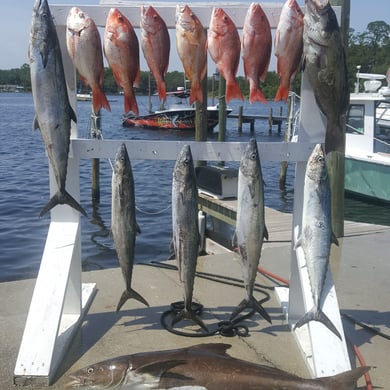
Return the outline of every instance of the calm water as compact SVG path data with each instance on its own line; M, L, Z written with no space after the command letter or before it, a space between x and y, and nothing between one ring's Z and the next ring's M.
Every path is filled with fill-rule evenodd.
M38 271L50 220L48 215L42 218L38 217L40 209L49 199L47 160L39 131L32 131L32 124L34 112L31 94L0 94L0 266L0 281L22 279L36 276ZM171 238L171 180L174 161L145 161L132 161L133 171L136 189L137 219L142 232L137 236L136 247L136 261L141 262L166 259L169 255L169 245ZM83 269L87 270L117 267L118 263L112 240L109 235L111 212L111 181L112 169L108 160L101 160L101 201L97 207L93 207L90 188L90 160L81 160L81 203L88 213L88 218L81 217L82 231L82 255ZM193 139L193 134L161 131L125 129L121 126L121 117L123 104L121 96L113 96L111 103L112 113L102 111L102 129L104 139ZM286 191L281 192L278 186L279 164L263 162L262 166L265 183L265 205L281 211L291 212L293 205L293 185L294 167L292 163L289 167ZM348 218L354 217L378 223L390 223L390 208L376 208L361 202L347 201L346 212ZM90 102L78 102L78 114L79 137L89 137L90 119ZM237 134L237 121L232 119L228 121L227 141L245 141L249 139L249 125L244 125L243 135ZM258 141L277 142L283 139L278 134L268 135L267 123L258 121L256 125L256 137ZM247 104L243 111L247 113L267 114L269 107ZM141 96L138 100L141 112L147 112L147 98ZM232 102L233 112L237 113L238 103ZM269 104L274 107L274 112L278 112L279 105ZM210 138L217 138L216 132Z

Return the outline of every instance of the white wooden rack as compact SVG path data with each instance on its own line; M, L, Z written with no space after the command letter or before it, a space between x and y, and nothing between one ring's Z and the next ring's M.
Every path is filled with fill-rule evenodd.
M75 333L80 327L95 293L95 284L82 284L80 228L79 214L68 206L57 206L51 212L51 221L36 283L14 372L14 383L20 385L49 385L64 357ZM325 134L324 118L320 114L310 87L303 76L301 108L301 126L295 143L260 143L259 148L262 160L296 162L294 214L293 218L292 235L300 228L302 212L303 186L307 160L316 143L323 142ZM329 271L326 291L330 291L325 300L324 309L343 337L342 342L321 324L311 323L294 332L313 376L317 377L336 374L351 368L344 337L336 295ZM153 159L174 160L183 146L183 141L143 141L78 139L76 124L72 124L71 148L69 158L67 181L67 189L79 200L79 160L87 158L114 158L119 144L125 141L132 159ZM292 249L290 263L290 286L288 290L278 289L278 295L291 327L311 306L311 292L302 252ZM246 144L237 142L195 142L190 142L194 159L212 161L239 161ZM93 18L99 27L104 27L109 8L116 6L127 16L135 28L139 26L141 3L130 1L116 1L101 0L100 5L90 6L79 4L82 9ZM65 47L65 28L66 18L71 6L52 5L51 10L54 17L62 50L68 89L72 105L76 106L76 94L75 71ZM234 21L238 29L242 28L249 3L224 3L220 4ZM154 2L153 6L158 10L170 29L174 28L176 3ZM282 4L278 3L261 3L274 30L277 26ZM211 13L210 3L195 3L190 6L207 28ZM53 172L49 169L51 195L56 192L56 184Z

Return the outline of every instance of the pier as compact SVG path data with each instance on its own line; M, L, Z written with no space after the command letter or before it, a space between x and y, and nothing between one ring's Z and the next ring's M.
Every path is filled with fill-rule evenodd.
M254 134L255 126L255 121L257 120L268 121L268 130L271 135L273 126L277 124L277 130L279 135L281 132L281 128L283 121L287 121L287 117L282 115L283 110L282 105L279 109L279 115L274 115L272 107L271 109L270 107L268 115L250 115L244 114L243 110L243 106L239 106L238 114L229 114L228 118L238 119L238 131L242 133L242 127L244 123L250 123L250 132Z
M270 295L270 300L264 304L273 321L272 326L256 315L245 322L249 329L249 337L223 337L219 335L200 339L173 335L160 326L160 315L169 308L169 304L183 298L177 271L137 263L134 269L133 287L149 301L151 307L147 308L133 300L128 301L120 312L116 313L116 305L124 287L120 268L109 269L82 273L83 283L97 283L97 293L80 330L74 339L65 360L61 364L54 384L48 389L63 389L65 381L64 375L95 362L123 355L152 350L179 348L200 343L221 342L233 345L228 353L235 357L262 364L271 365L304 377L311 377L301 357L301 353L273 291L274 286L281 284L259 273L257 282L266 288L260 288ZM340 239L340 246L332 248L331 265L341 309L343 324L348 343L357 345L367 364L374 367L370 372L373 386L385 389L390 381L390 373L387 367L390 334L389 330L388 299L390 292L387 276L390 272L390 264L388 260L388 243L390 239L390 227L345 221L345 238ZM0 283L0 294L6 298L1 307L0 340L2 347L0 358L0 389L13 390L13 370L36 279ZM260 266L268 271L288 279L291 244L292 215L266 208L266 222L269 233L269 241L264 242ZM211 329L217 321L226 319L243 297L244 289L214 282L198 277L195 282L194 293L195 301L204 305L204 313L202 317ZM237 278L242 277L238 255L207 239L206 245L207 255L199 257L197 271ZM265 296L261 291L254 294L259 300ZM365 379L359 379L358 388L363 388ZM162 263L175 265L175 260Z

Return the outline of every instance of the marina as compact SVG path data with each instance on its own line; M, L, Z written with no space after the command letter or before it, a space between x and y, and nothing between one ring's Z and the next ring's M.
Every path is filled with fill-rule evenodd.
M273 288L281 283L260 274L257 279L263 292L254 292L258 298L268 293L271 297L264 305L271 316L273 325L267 324L256 315L243 323L249 328L249 337L225 337L217 335L200 339L175 335L164 329L160 323L161 314L169 309L169 304L182 296L176 271L139 263L135 266L134 288L147 298L151 307L147 308L134 301L126 303L123 313L115 313L115 307L122 290L121 283L116 283L121 277L119 268L82 273L83 283L96 283L97 293L80 330L76 335L66 358L61 365L53 385L47 388L63 389L65 374L94 362L116 356L157 349L170 349L202 343L224 342L233 345L229 353L233 356L255 362L277 367L304 377L310 376L275 294ZM341 239L340 246L332 248L331 263L341 310L344 327L352 362L356 361L352 351L352 344L357 346L367 365L373 366L370 373L373 386L386 389L390 379L386 363L389 347L389 327L388 304L389 286L383 275L388 273L387 248L390 237L390 227L345 221L345 237ZM13 390L13 366L23 331L35 279L0 283L1 294L8 297L1 309L1 341L2 345L0 387L5 390ZM291 250L291 231L292 215L266 208L266 221L270 239L264 243L261 265L263 269L288 280L289 274L289 254ZM204 318L210 329L214 329L217 322L225 319L241 298L243 287L232 287L198 277L195 286L195 301L204 305ZM200 257L197 270L201 272L237 278L241 275L237 255L209 241L206 246L208 255ZM363 377L358 383L358 389L365 389ZM375 258L375 262L366 260Z
M358 380L359 388L385 387L390 380L388 371L383 362L387 360L389 332L387 300L389 288L383 276L388 274L387 248L390 235L389 225L346 220L341 212L332 215L341 226L342 235L332 236L329 183L323 146L326 125L314 100L314 87L310 85L307 73L303 74L300 126L293 142L275 142L268 130L268 140L243 139L199 141L197 137L167 133L167 137L146 139L135 132L124 138L118 134L110 139L100 137L93 139L81 137L72 107L76 107L75 72L68 60L61 94L52 88L43 96L50 108L58 93L66 114L56 133L44 120L46 114L37 95L46 89L32 82L35 111L50 162L46 189L34 206L42 217L50 209L50 219L43 249L36 278L0 283L0 289L7 299L1 310L3 319L0 388L13 389L14 385L41 388L66 388L69 373L92 363L121 355L183 347L208 342L224 342L231 345L230 354L246 361L278 368L304 378L332 377L361 365L372 367L369 374ZM112 213L111 226L121 270L117 267L83 272L83 229L93 223L101 230L89 238L96 246L115 254L104 219L99 220L99 205L93 204L92 220L87 217L84 163L108 159L118 184L120 176L126 177L126 184L117 186L115 199L104 202L101 206L122 205L125 194L132 217L126 222L126 212ZM155 206L159 213L172 212L172 224L162 223L153 215L155 234L174 237L173 249L179 264L166 258L156 262L156 254L142 253L146 261L134 263L135 233L140 230L134 215L140 212L138 187L144 192L150 183L157 201L144 199L146 204ZM267 207L266 180L270 177L269 166L277 166L282 162L293 165L293 194L288 213ZM220 220L230 225L227 230L237 228L233 244L223 246L207 236L208 227ZM57 29L63 47L65 20L69 7L53 6L56 27L50 20L43 32ZM109 5L102 1L100 5L87 7L99 26L103 26ZM238 28L243 26L244 6L226 5L227 12L232 12ZM172 4L165 4L160 8L169 28L173 27ZM267 9L272 28L276 26L280 7L269 5ZM103 199L110 199L110 168L106 173ZM209 17L209 6L197 5L196 12L203 20ZM132 164L149 167L133 181ZM127 4L124 10L132 19L139 10L139 5ZM32 76L40 67L39 43L35 42L34 54L36 59ZM241 184L249 161L254 180ZM212 164L206 178L202 184L202 161ZM119 254L119 246L127 245L130 233L134 239L127 253ZM188 195L180 180L182 173L190 184ZM236 321L237 313L250 308L254 311ZM189 269L197 262L195 284L192 289L193 273ZM150 381L148 369L141 371L142 381ZM252 273L256 276L257 286L248 287ZM221 172L221 184L209 178ZM49 14L47 2L36 7ZM161 175L151 169L153 162L165 174ZM234 170L239 166L237 196ZM169 367L151 376L172 373ZM93 93L93 110L100 105ZM125 175L116 164L127 166ZM285 189L278 194L281 199L289 192ZM129 367L126 377L133 374L134 367ZM62 132L69 145L58 138ZM245 213L241 210L246 203L251 204ZM146 247L156 243L146 238ZM199 177L195 181L194 160ZM43 80L51 74L42 70ZM248 234L246 220L253 226ZM226 162L234 168L222 169ZM196 197L196 181L201 193ZM54 143L46 144L51 134ZM42 23L36 13L34 22ZM68 87L70 103L64 91ZM199 243L203 250L198 257ZM317 179L322 185L315 187Z

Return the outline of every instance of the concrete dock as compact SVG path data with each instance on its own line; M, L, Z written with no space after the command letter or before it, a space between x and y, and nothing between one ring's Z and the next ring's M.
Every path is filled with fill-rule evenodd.
M173 334L162 328L160 321L161 314L169 309L170 303L183 299L179 284L177 271L138 264L133 272L133 286L151 304L148 308L133 300L127 302L119 313L114 312L124 286L120 268L83 273L83 281L97 283L97 293L83 324L59 370L55 383L48 388L64 389L65 374L95 362L121 355L147 351L177 348L200 343L221 342L232 344L229 352L232 356L259 363L274 366L303 377L310 377L298 347L281 310L273 290L276 282L259 273L257 282L263 286L255 295L259 300L269 294L270 299L264 304L273 321L271 326L257 314L245 322L249 330L249 337L225 337L218 335L205 338L184 337ZM374 388L390 389L390 373L388 359L390 352L390 313L389 308L390 285L388 281L390 273L389 251L390 227L350 222L345 222L345 238L340 239L340 246L332 248L331 267L341 310L345 334L348 341L358 347L367 364L375 367L370 372ZM0 385L1 390L15 389L13 382L13 373L34 286L35 279L0 283L0 293L3 299L0 311L1 320ZM291 245L291 235L292 215L266 209L266 219L270 240L264 243L261 261L261 266L271 272L288 279ZM217 322L227 319L244 295L244 289L200 278L196 278L194 290L195 300L204 306L203 318L211 330ZM241 278L241 270L238 256L208 241L207 246L208 255L198 258L198 271L219 275ZM364 389L364 378L358 382L358 389Z

